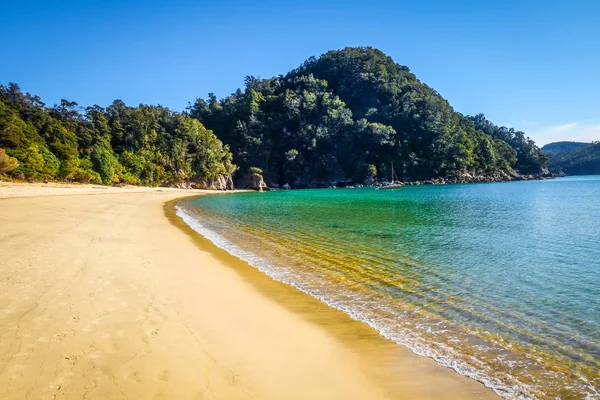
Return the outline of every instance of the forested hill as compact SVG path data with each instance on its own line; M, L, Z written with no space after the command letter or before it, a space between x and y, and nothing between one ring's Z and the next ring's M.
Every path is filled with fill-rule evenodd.
M573 142L556 142L545 145L542 149L550 157L550 163L549 167L552 172L557 173L563 173L569 175L596 175L600 174L600 142L587 143Z
M577 142L569 141L562 141L560 142L555 142L544 145L541 149L545 154L554 153L559 153L568 152L581 149L585 147L588 147L592 145L592 143Z
M267 183L300 187L331 185L340 182L360 182L390 178L392 162L397 176L403 179L451 178L455 181L512 179L517 174L545 174L548 158L523 132L494 125L481 114L471 117L456 112L440 94L416 78L407 67L398 64L379 50L371 48L347 48L311 58L289 73L268 79L247 77L245 88L221 100L210 94L207 100L198 99L184 112L176 112L160 106L142 105L131 107L118 100L107 107L93 106L84 108L73 102L64 100L50 108L37 96L22 93L17 84L0 87L0 173L19 179L53 179L69 181L161 185L231 186L231 173L239 183L254 181L261 169Z
M227 186L227 179L236 167L231 162L232 154L212 133L196 120L182 113L174 112L164 107L143 105L131 108L118 100L106 108L96 106L88 107L83 110L74 102L63 100L59 106L47 107L38 96L22 93L16 83L0 87L0 175L4 173L16 179L38 180L45 179L111 184L122 183L153 185L175 185L195 183L203 187Z
M208 99L198 99L187 111L231 147L235 162L242 172L254 167L262 170L268 183L308 186L316 182L335 182L341 180L361 181L374 176L388 179L392 161L400 178L411 179L466 175L507 175L515 170L524 174L542 174L547 172L547 158L523 132L494 125L482 115L469 117L456 112L440 94L416 78L407 67L398 64L379 50L371 48L348 48L338 51L331 51L318 58L310 58L298 68L284 75L267 79L248 77L244 89L220 100L211 94Z

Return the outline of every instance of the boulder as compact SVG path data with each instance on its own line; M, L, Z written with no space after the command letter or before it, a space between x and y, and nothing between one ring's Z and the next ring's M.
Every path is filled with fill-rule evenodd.
M282 188L286 190L292 189L291 188L291 186L287 183L283 185Z
M258 190L260 191L264 190L268 190L266 183L265 183L261 174L254 172L250 172L244 176L239 183L242 188Z
M234 187L233 181L231 175L228 175L226 181L226 190L232 190L236 189Z

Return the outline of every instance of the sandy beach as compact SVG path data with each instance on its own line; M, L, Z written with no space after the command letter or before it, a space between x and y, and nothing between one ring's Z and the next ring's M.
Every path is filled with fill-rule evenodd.
M198 191L146 188L108 188L100 186L35 185L0 183L0 399L464 399L498 399L491 390L381 337L372 329L286 285L274 281L192 233L173 213L173 199L202 194Z

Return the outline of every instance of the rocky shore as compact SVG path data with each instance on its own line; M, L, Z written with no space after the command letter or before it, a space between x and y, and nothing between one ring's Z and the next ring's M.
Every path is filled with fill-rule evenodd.
M466 173L458 175L427 179L405 179L392 182L397 185L415 186L422 185L438 185L457 184L480 183L520 181L553 179L562 175L550 173L540 174L529 174L507 173L500 173L484 175L478 175ZM380 180L376 180L371 178L362 182L346 181L312 182L291 186L287 183L281 187L275 184L270 185L268 190L287 189L338 188L373 187L384 186L390 183L388 181Z

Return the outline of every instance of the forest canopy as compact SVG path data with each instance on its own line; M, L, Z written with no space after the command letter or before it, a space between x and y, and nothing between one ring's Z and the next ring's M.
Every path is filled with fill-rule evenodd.
M359 47L327 52L318 58L312 57L285 75L264 79L248 76L245 81L245 87L222 99L210 93L206 99L199 98L182 113L161 106L143 105L132 107L117 99L106 109L97 105L84 108L72 101L64 100L50 108L37 96L22 92L16 83L0 86L0 173L23 179L49 179L110 184L119 182L149 185L171 185L194 182L205 184L233 175L238 181L261 170L267 183L300 187L323 183L343 181L361 182L375 178L390 178L392 162L400 179L424 179L462 175L527 174L547 174L548 157L521 131L494 125L481 114L471 117L456 112L440 94L416 78L407 67L396 63L381 51L368 47Z
M549 157L550 161L549 168L553 173L573 175L595 175L600 174L600 142L585 143L579 142L556 142L545 145L542 149Z
M311 57L298 68L286 74L267 79L246 77L245 88L219 101L212 93L205 99L199 98L188 109L189 115L199 120L224 142L230 144L236 162L242 172L256 166L263 171L266 181L281 184L305 185L311 182L345 180L357 181L373 176L390 177L390 164L394 163L397 175L405 179L419 179L464 174L487 174L517 172L525 174L542 174L547 172L547 158L524 133L511 128L499 127L486 120L482 114L472 117L465 116L453 110L449 103L434 90L417 79L406 66L399 65L381 51L368 47L359 47L327 52L319 58Z
M160 106L141 105L137 107L129 107L119 100L114 101L109 107L92 106L81 110L77 103L64 100L58 105L47 107L38 96L23 94L17 84L12 83L7 86L0 86L0 157L8 157L15 160L4 172L21 179L48 179L109 184L121 183L152 185L171 185L183 182L210 182L220 176L230 175L235 169L229 149L199 122L183 113L175 112Z

